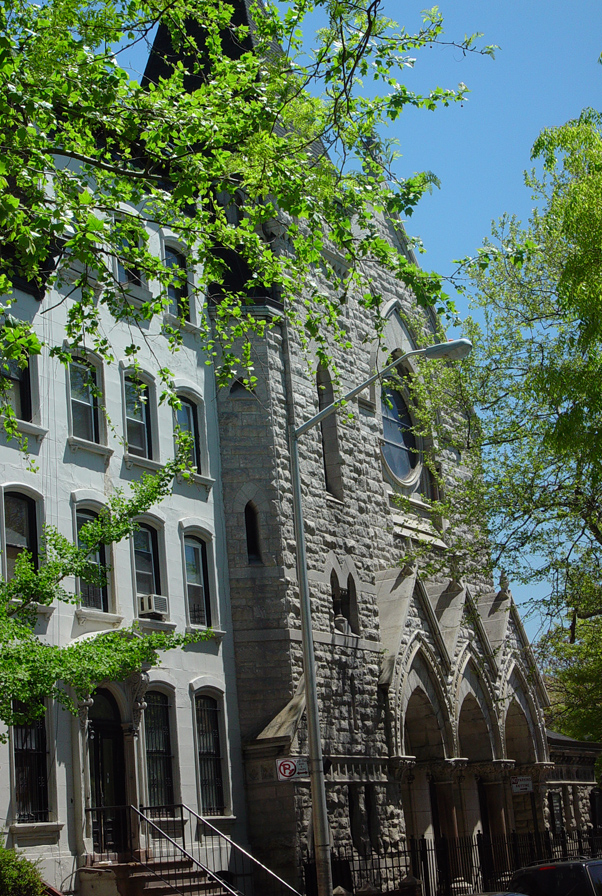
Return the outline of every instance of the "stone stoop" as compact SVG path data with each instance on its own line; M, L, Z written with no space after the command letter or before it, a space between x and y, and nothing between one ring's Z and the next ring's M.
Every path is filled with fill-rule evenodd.
M78 873L79 883L78 896L173 896L178 893L184 896L229 896L227 890L217 884L190 862L185 860L172 860L161 865L165 881L151 871L153 862L149 861L148 867L136 862L92 865L80 868Z

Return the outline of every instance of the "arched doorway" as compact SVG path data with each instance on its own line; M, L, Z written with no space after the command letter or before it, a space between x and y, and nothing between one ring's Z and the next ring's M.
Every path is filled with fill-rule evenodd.
M462 834L471 836L480 829L488 836L492 831L492 822L494 831L498 832L499 826L497 817L499 810L497 803L490 807L493 795L487 792L493 788L487 786L484 779L480 775L476 778L471 772L470 763L491 763L493 759L492 745L488 726L482 710L474 695L468 693L462 705L458 722L458 733L460 754L470 762L462 785L464 817Z
M426 693L420 688L416 688L408 701L404 722L404 741L406 754L416 756L417 762L412 774L412 781L409 788L406 810L406 819L409 831L416 836L440 836L446 826L440 810L440 802L435 784L430 774L430 763L445 759L445 752L441 727L435 711Z
M510 704L506 715L505 730L506 752L507 758L516 761L515 774L530 777L521 767L532 764L536 761L536 756L534 740L523 708L515 697ZM527 833L538 830L539 822L535 794L532 789L530 793L512 793L512 803L514 819L514 827L518 833Z
M118 853L124 849L127 828L124 742L120 713L115 699L108 690L98 689L93 696L93 704L89 711L88 737L93 839L94 851L98 853Z

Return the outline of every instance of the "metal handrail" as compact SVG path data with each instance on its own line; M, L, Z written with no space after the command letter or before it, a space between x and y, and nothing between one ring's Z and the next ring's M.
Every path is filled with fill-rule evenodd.
M213 825L205 818L183 803L184 808L213 831L221 838L230 844L233 848L247 857L252 863L260 868L286 888L289 892L295 896L301 896L301 894L290 885L271 870L265 866L238 844Z
M134 806L130 806L130 810L137 814L146 824L151 825L154 829L183 855L195 865L208 875L221 887L233 896L239 896L238 891L234 890L228 886L228 884L192 855L183 847L167 834L141 811ZM167 883L166 879L145 862L138 858L139 863L146 867Z
M255 867L259 868L270 877L273 881L277 882L289 892L290 896L302 896L299 892L270 869L264 865L251 854L221 831L204 817L185 804L172 804L174 805L159 807L142 807L142 812L151 811L157 811L163 809L175 809L184 810L208 828L223 841L229 844L232 849L247 858Z

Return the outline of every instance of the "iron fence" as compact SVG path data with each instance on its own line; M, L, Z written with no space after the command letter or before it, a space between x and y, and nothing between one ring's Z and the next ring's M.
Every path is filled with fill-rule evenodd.
M411 876L421 881L422 896L460 896L477 892L507 889L513 871L532 862L581 857L602 857L602 830L589 829L564 832L511 833L505 836L487 836L479 832L474 837L448 838L408 838L396 847L362 854L352 848L334 848L332 852L333 887L341 886L352 893L370 887L382 893L394 893L402 889L404 880ZM304 860L305 896L317 896L315 862L310 857Z

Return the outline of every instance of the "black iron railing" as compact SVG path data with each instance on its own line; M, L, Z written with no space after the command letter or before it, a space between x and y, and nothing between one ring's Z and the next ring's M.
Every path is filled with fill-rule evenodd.
M146 807L140 810L145 818L154 822L155 827L150 830L149 847L154 854L153 838L157 835L157 828L170 836L171 842L159 842L163 854L168 854L174 843L185 850L196 864L211 871L214 876L243 896L299 896L297 891L223 833L212 823L185 805L179 804L174 806Z
M185 892L193 896L206 892L209 883L213 888L212 892L242 896L301 896L298 892L223 833L213 824L185 805L142 807L105 807L88 809L94 848L94 860L135 860L176 892Z
M507 889L513 871L532 862L552 860L581 856L590 857L602 857L602 830L589 830L555 833L548 831L520 834L514 832L506 836L485 836L481 832L472 837L454 838L408 838L396 847L362 854L351 848L334 848L332 852L333 887L342 886L351 893L370 887L384 893L398 890L401 882L410 875L420 880L423 896L459 896L472 893ZM312 859L305 859L304 868L306 896L317 896L315 864Z

